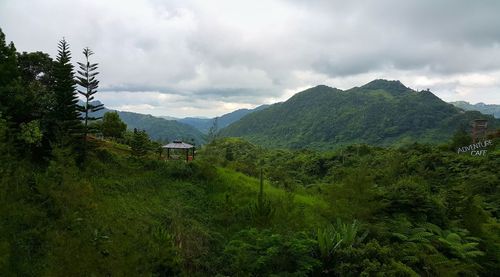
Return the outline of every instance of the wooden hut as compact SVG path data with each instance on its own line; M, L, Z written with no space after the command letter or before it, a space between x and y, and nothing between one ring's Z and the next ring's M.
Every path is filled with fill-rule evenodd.
M168 144L163 146L167 151L167 160L169 160L172 158L171 155L171 150L173 151L177 149L178 150L183 150L185 154L186 160L186 161L190 161L194 159L195 153L195 146L191 145L192 144L185 143L179 140L174 140L174 141Z

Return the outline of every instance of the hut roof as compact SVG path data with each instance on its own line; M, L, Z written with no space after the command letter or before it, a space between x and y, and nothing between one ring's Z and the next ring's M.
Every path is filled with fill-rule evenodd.
M163 148L178 149L190 149L194 147L193 145L186 143L185 143L181 141L174 141L166 145L162 146Z

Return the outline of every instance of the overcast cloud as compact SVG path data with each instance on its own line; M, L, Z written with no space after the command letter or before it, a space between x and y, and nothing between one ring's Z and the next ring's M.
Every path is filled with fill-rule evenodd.
M285 100L298 91L320 84L345 89L361 85L377 78L398 79L408 86L418 90L429 88L445 101L465 100L471 102L500 103L500 0L473 1L465 0L434 1L430 0L400 1L396 0L374 1L256 1L207 1L185 0L181 1L55 0L0 0L0 25L9 40L13 41L19 51L43 51L55 56L57 43L64 36L70 43L74 61L82 60L81 49L88 46L95 52L94 61L100 63L101 92L97 95L108 107L156 115L185 116L211 116L220 115L238 108L250 108L259 105Z

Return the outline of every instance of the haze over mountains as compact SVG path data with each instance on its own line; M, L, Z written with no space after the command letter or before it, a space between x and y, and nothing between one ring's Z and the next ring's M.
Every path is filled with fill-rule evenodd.
M488 114L499 115L498 105L477 104L473 105L463 101L450 103L446 103L429 91L414 91L398 81L375 80L365 85L349 89L345 91L321 85L299 92L285 102L260 106L254 109L240 109L217 118L217 126L223 136L242 137L257 144L270 147L327 149L354 143L366 143L376 145L386 145L416 142L441 142L450 138L455 131L462 126L468 128L472 119L483 118L488 119L492 127L500 126L499 120ZM215 118L206 118L188 117L180 119L166 116L162 118L138 113L119 111L120 116L130 129L136 128L145 130L152 138L163 142L180 139L198 144L206 143L206 135L214 124ZM98 116L109 110L100 111Z
M121 119L126 123L129 130L133 130L135 128L146 131L151 138L163 142L168 142L177 139L181 139L185 141L194 143L198 145L205 143L205 135L195 128L189 125L178 122L175 120L169 120L162 118L138 113L123 111L117 111ZM104 109L92 114L92 116L99 117L104 115L104 113L114 111L105 107Z
M455 106L465 110L475 111L479 111L484 114L487 114L492 115L496 118L500 118L500 105L492 104L487 104L480 102L481 103L472 104L468 102L464 101L456 101L454 102L449 102Z
M214 123L215 118L200 118L196 117L178 118L168 116L154 117L156 116L124 111L117 111L120 117L127 125L128 129L132 129L136 128L146 131L152 139L164 142L180 139L187 142L191 142L199 145L206 142L206 135ZM225 114L217 118L217 125L219 130L238 120L249 113L266 108L269 105L262 105L254 109L239 109L230 113ZM98 117L103 116L105 112L115 111L110 109L106 108L92 115ZM94 104L101 104L97 100Z
M220 129L224 128L237 121L246 115L256 111L262 110L270 105L262 105L252 109L239 109L229 113L223 115L217 118L217 127ZM177 119L177 121L193 126L204 133L208 133L210 128L214 125L215 118L207 118L189 117L185 117L187 118Z

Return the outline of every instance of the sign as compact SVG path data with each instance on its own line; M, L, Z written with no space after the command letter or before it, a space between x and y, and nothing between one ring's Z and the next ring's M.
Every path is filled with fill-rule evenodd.
M474 143L467 146L460 147L456 150L458 154L467 153L471 152L470 153L471 156L486 156L487 151L487 147L492 145L492 140L486 140L475 143Z

